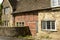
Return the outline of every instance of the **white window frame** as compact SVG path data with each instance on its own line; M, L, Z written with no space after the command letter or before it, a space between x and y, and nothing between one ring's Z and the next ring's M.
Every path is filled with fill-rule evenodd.
M57 2L53 3L53 0L51 0L51 7L60 7L60 6L58 1L60 0L54 0ZM54 6L52 5L55 4Z
M45 23L46 25L45 26L46 27L45 29L42 28L42 26L41 26L42 30L47 30L47 31L57 31L57 28L56 28L56 21L54 21L55 22L55 29L52 29L52 24L51 24L51 20L50 20L50 27L51 29L47 29L47 21L44 20L42 20L45 21L46 23ZM41 22L43 22L41 21ZM49 21L49 20L48 20ZM43 24L42 25L43 25Z

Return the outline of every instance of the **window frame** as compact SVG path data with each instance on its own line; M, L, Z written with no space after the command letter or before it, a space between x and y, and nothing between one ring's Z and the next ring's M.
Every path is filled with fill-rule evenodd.
M9 21L4 21L4 26L9 26Z
M4 10L4 14L9 14L9 12L10 10L8 9L11 9L9 7L5 7ZM9 10L8 12L5 11L8 10Z
M54 0L56 1L56 2L54 6L54 4L53 2L52 4L53 0L51 0L51 7L59 7L60 5L59 4L59 0L56 0L58 1Z
M41 30L52 31L57 31L56 25L56 21L54 20L42 20L41 23ZM47 21L50 21L50 29L47 29ZM55 28L56 29L52 29L52 27L51 22L54 21L55 26L54 24ZM46 26L45 24L45 29L42 28L42 24L43 26L42 22L45 21L46 23L45 22Z
M24 27L25 24L25 22L22 21L22 22L16 22L16 25L17 27ZM22 23L24 23L24 25ZM21 26L19 26L20 24ZM18 24L17 24L18 23ZM20 23L21 23L21 24ZM17 26L18 25L18 26Z

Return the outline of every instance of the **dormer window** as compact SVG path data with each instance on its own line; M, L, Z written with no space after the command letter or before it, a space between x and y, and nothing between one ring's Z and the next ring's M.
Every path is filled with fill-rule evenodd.
M60 0L51 0L51 7L59 7L60 5Z
M58 5L60 5L60 0L58 0Z
M4 8L4 14L8 14L9 12L9 7L5 7L7 8Z

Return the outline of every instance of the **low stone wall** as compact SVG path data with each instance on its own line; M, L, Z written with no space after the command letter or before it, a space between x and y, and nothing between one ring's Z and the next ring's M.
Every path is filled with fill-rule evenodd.
M30 31L28 27L0 27L0 36L6 36L13 37L20 36L24 36L31 35Z

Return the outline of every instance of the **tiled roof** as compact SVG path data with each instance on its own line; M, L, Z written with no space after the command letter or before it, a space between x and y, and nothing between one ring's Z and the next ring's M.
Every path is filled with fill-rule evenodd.
M12 3L13 8L15 8L15 11L13 12L23 12L27 11L38 10L43 9L50 8L50 0L10 0L11 5Z

